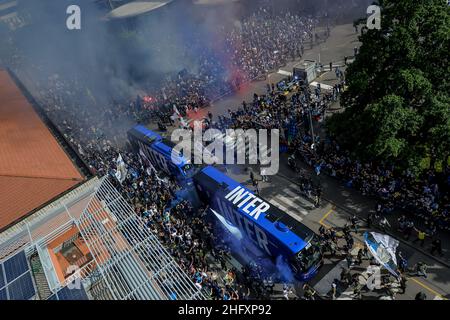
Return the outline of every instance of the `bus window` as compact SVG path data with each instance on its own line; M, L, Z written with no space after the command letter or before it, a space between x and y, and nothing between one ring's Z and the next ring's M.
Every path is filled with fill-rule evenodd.
M318 239L313 239L307 246L296 255L294 263L297 267L301 273L305 273L313 267L321 263L322 258L322 254L319 246L316 240Z

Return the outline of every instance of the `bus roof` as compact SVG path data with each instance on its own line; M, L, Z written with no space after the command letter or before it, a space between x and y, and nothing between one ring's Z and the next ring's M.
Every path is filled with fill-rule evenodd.
M144 126L142 125L135 125L129 132L131 133L141 140L146 141L150 143L152 143L156 141L162 141L162 136L150 130Z
M293 218L288 214L282 211L259 196L257 197L270 204L270 209L266 212L261 214L258 219L251 218L258 226L275 237L288 249L294 254L295 254L302 250L314 235L313 231ZM254 193L217 169L211 166L207 166L196 175L195 179L211 179L216 183L225 187L230 191L240 185L244 189L254 195ZM288 229L287 231L283 231L277 226L277 222L285 225ZM240 214L248 216L246 213L242 212L242 209L237 208Z
M133 135L140 140L149 143L147 144L152 144L154 149L158 150L161 154L169 160L171 160L173 148L176 144L169 140L164 138L158 134L142 125L137 125L128 132ZM181 167L191 162L184 157L177 157L177 160L182 160L178 162Z

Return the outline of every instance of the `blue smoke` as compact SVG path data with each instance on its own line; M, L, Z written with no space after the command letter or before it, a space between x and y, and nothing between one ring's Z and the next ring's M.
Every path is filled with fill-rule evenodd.
M275 265L277 272L278 277L284 282L292 283L295 279L293 272L286 260L283 256L278 256L276 259L276 263Z
M234 257L239 257L240 262L246 264L255 264L259 266L262 271L262 277L271 277L282 282L291 283L295 282L294 274L285 258L283 256L279 256L274 260L266 255L266 254L252 242L248 240L245 236L240 240L219 222L216 220L215 235L228 245Z
M226 221L226 219L214 210L211 207L210 209L211 211L222 224L224 228L226 228L230 233L234 235L237 240L242 240L243 236L239 229Z

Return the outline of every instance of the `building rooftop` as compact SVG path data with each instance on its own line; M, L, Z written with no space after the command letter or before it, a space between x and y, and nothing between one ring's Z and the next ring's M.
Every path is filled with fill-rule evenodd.
M0 231L25 217L33 210L40 207L84 180L82 175L35 111L30 103L6 71L0 69L0 203Z
M203 292L176 262L159 240L157 235L152 233L146 228L144 223L106 177L101 179L94 177L8 230L0 234L0 300L73 300L81 299L104 300L168 300L172 299L191 300L205 300Z

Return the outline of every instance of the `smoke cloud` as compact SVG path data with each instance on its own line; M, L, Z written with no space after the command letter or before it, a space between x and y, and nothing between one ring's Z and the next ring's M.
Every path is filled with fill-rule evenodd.
M17 48L22 60L11 69L23 69L32 82L48 83L48 90L52 89L47 79L57 73L60 78L76 79L84 87L82 95L73 95L74 105L93 103L92 109L94 113L97 107L107 108L112 100L132 101L137 96L160 89L162 83L167 76L176 74L183 70L195 75L201 71L199 64L200 57L210 57L212 62L210 68L216 68L213 73L223 73L222 78L232 77L238 71L231 69L225 49L227 45L222 31L232 28L238 28L243 17L250 15L263 6L275 12L289 10L293 13L304 15L322 15L327 11L337 14L346 4L356 8L369 0L338 0L334 1L318 0L244 0L223 4L224 0L215 5L198 5L192 0L176 0L156 10L134 18L110 20L105 19L109 12L108 2L88 0L19 0L18 5L18 13L28 21L27 25L11 32L12 41ZM66 26L67 7L74 4L81 7L81 30L68 30ZM226 67L221 68L217 65L221 63ZM125 124L132 124L131 118Z

